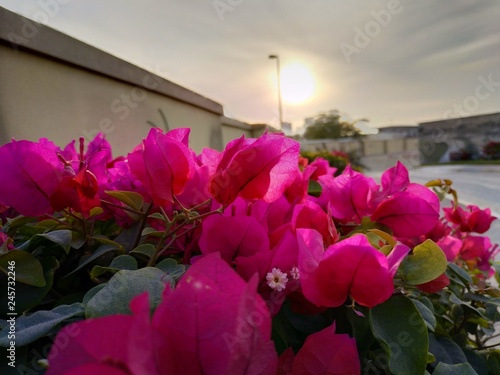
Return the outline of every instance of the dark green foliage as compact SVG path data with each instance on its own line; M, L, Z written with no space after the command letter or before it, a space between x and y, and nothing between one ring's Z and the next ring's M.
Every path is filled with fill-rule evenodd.
M312 118L312 123L308 125L304 134L304 138L309 139L335 139L349 137L357 137L361 135L360 130L355 126L356 122L343 121L338 111L334 110L324 113L322 113Z

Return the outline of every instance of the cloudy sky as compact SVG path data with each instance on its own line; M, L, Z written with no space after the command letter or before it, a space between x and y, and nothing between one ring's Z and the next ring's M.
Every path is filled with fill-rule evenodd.
M177 83L223 104L226 115L245 121L278 124L276 69L276 61L267 59L269 54L279 54L283 70L290 64L299 64L309 70L314 80L314 90L309 99L298 103L283 102L284 119L298 128L306 117L337 108L349 119L369 118L369 126L408 125L445 118L469 116L500 111L500 2L496 0L457 0L453 1L425 0L319 1L265 0L153 0L124 2L120 0L0 0L0 5L27 17L40 20L54 28ZM295 90L307 89L305 80Z

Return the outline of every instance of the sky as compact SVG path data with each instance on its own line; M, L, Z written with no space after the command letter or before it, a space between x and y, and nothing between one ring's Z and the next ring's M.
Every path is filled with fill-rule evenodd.
M297 132L307 118L336 108L346 120L367 119L361 125L365 131L383 126L412 125L427 121L500 112L500 2L496 0L399 0L346 1L334 0L150 0L126 2L119 0L0 0L0 6L42 23L183 86L222 104L226 115L246 122L279 125L276 60L268 59L269 54L279 55L282 77L286 66L300 66L308 71L313 80L296 82L295 91L313 90L309 99L294 103L283 99L283 121L291 122Z

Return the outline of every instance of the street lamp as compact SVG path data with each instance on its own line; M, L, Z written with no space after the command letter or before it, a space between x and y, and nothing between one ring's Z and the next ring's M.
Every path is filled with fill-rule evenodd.
M280 62L279 55L277 55L271 54L270 56L269 54L269 59L276 59L277 65L277 80L278 94L279 114L279 119L280 131L282 128L283 123L282 112L282 105L281 94L280 73Z

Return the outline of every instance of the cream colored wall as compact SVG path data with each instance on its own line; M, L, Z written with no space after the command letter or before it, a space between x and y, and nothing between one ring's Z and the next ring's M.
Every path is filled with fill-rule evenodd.
M405 139L395 139L391 140L388 140L386 144L388 154L392 153L396 153L405 151Z
M368 140L364 142L364 155L367 156L385 154L385 141L380 141Z
M230 141L239 138L243 135L248 138L252 137L251 129L244 129L236 127L234 127L222 124L222 136L223 144L225 145Z
M346 151L356 151L361 158L361 162L368 170L377 171L382 171L395 165L398 160L405 164L409 169L420 165L419 156L419 146L417 138L376 139L362 138L364 139L340 142L331 140L306 141L301 143L301 151L317 151L322 150L335 151L339 150Z
M61 146L78 137L92 138L98 131L102 131L113 146L114 155L126 154L146 136L150 128L148 120L162 127L163 122L157 109L162 109L167 118L170 128L191 127L191 147L198 152L204 147L222 148L223 144L220 115L205 110L144 89L155 85L154 76L147 74L143 77L144 87L137 86L29 53L14 50L0 44L0 144L10 141L11 138L35 140L45 136Z

